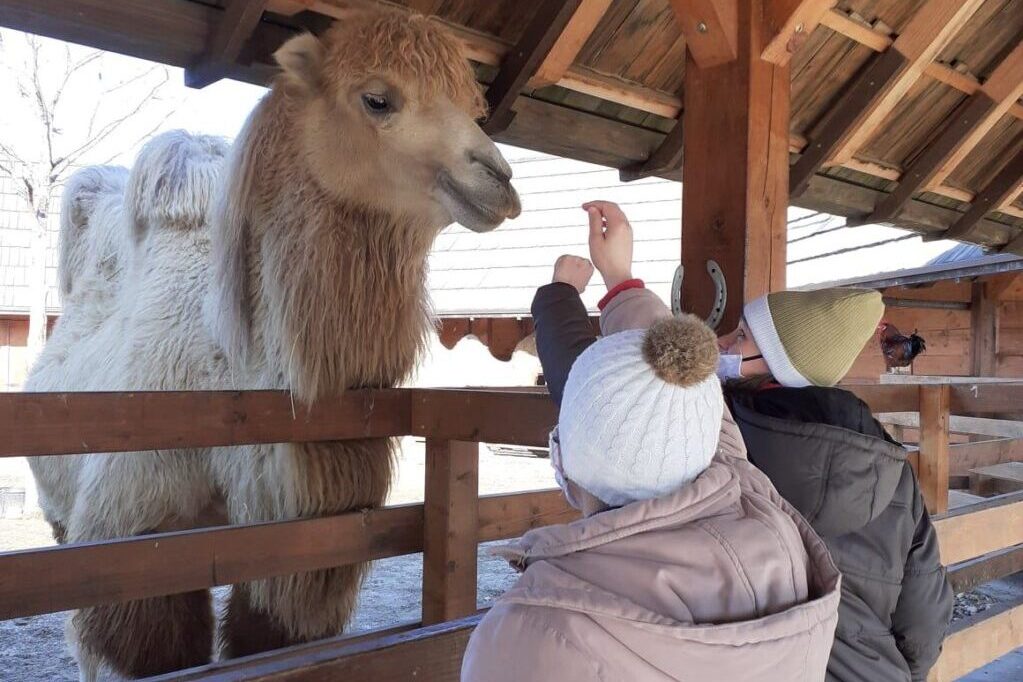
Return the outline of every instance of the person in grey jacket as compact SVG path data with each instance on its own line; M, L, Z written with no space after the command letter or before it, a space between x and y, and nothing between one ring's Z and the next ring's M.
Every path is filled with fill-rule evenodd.
M843 576L839 621L828 665L828 679L837 682L922 682L939 655L951 614L953 597L940 561L936 537L904 448L892 439L857 396L836 387L874 330L884 309L878 293L853 290L831 290L823 292L779 292L748 303L740 327L718 339L722 359L718 372L724 382L726 401L746 442L750 461L768 476L781 495L803 515L824 540ZM631 273L632 232L624 213L609 201L589 203L591 258L605 280L609 293L600 304L602 334L647 327L671 311ZM558 401L572 360L594 340L580 295L594 269L585 259L564 256L556 265L554 283L539 289L532 305L538 352L552 398Z

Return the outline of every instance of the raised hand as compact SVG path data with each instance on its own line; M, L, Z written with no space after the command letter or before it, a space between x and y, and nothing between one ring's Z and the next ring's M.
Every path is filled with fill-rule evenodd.
M593 264L600 273L609 291L632 277L633 239L633 231L628 219L616 203L605 201L592 201L582 205L589 217L589 240L590 256Z
M553 282L559 282L571 285L581 294L588 284L594 272L594 266L590 261L581 257L567 254L559 257L556 262L554 268Z

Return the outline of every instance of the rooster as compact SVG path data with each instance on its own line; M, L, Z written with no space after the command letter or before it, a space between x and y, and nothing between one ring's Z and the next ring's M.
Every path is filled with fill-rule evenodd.
M902 335L894 325L883 321L877 328L877 336L886 366L889 370L893 368L909 366L918 355L926 350L925 340L915 332L908 337Z

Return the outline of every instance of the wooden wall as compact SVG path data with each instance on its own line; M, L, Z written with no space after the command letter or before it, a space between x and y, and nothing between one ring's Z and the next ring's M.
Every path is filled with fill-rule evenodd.
M26 346L29 324L27 318L0 318L0 391L10 391L19 390L24 380L28 367L28 356Z
M973 336L971 311L927 308L910 308L889 306L883 319L893 324L907 336L915 330L927 341L927 351L914 362L911 373L921 375L967 376L973 375ZM1000 275L983 278L999 298L996 340L996 377L1023 378L1023 275L1009 276ZM906 300L971 303L973 282L966 280L940 282L924 287L893 287L883 291L885 297ZM847 377L853 380L876 380L886 371L877 340L870 340Z

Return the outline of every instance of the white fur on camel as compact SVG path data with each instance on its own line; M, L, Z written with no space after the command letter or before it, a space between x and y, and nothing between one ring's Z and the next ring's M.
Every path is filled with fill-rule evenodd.
M482 99L469 67L453 42L432 23L382 14L356 16L339 23L321 39L303 35L290 41L276 55L285 71L255 110L231 152L222 140L172 131L146 145L131 172L111 167L83 169L66 187L61 228L60 283L65 312L30 375L27 391L290 389L301 405L352 387L392 386L407 378L431 329L425 281L427 252L440 229L454 220L482 232L520 211L507 163L474 121L482 112ZM35 458L33 465L44 510L59 541L78 542L208 525L301 518L379 505L385 500L392 476L391 442L380 439L354 442L256 446ZM149 675L207 662L213 650L213 616L207 591L78 610L69 629L85 679L93 679L104 664L123 676ZM350 617L364 566L351 566L236 585L221 626L223 654L240 655L338 633Z

